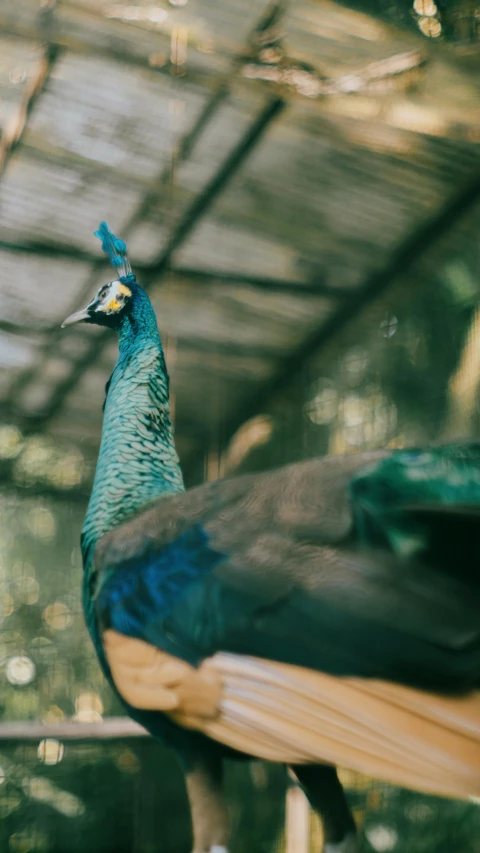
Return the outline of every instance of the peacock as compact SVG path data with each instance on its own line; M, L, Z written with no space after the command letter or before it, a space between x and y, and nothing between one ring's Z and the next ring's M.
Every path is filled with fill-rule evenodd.
M192 816L195 853L226 853L229 833L222 788L223 758L258 758L288 764L324 824L325 852L354 853L359 849L354 823L335 769L339 765L401 786L454 798L480 796L480 586L479 581L480 443L469 442L419 449L381 450L312 459L266 473L249 474L185 490L174 442L169 404L169 381L155 315L150 300L132 273L126 246L103 221L96 233L118 276L101 288L87 307L64 320L64 326L85 321L117 331L120 355L107 386L101 444L92 491L80 539L84 565L83 602L85 617L102 669L132 718L175 750L184 768Z

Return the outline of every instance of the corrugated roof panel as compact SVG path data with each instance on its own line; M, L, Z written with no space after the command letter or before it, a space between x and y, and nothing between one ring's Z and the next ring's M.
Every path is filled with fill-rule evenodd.
M121 233L124 226L141 201L141 193L129 187L123 188L121 194L117 187L93 175L86 169L80 170L51 163L42 163L17 154L10 162L8 171L2 182L0 209L0 227L9 240L36 239L45 238L91 251L101 253L92 236L92 232L100 219L106 219L114 230Z
M174 261L177 265L215 271L273 277L302 279L296 268L297 253L291 246L266 236L257 229L255 233L248 229L248 224L244 227L239 227L212 216L206 216L183 246L174 254Z
M34 329L44 329L62 321L73 308L78 298L78 293L90 268L88 264L65 260L54 260L30 254L13 253L0 250L0 320L6 321Z
M188 340L191 346L205 342L218 346L234 344L254 354L256 347L264 351L282 352L299 343L312 327L317 327L328 318L331 312L331 302L323 297L312 297L304 298L291 293L279 294L244 286L198 283L179 279L150 293L157 316L160 329L180 339Z
M140 261L144 263L150 263L156 260L167 243L173 227L173 218L169 221L169 216L165 212L165 221L155 221L151 219L145 220L135 226L128 235L128 246L129 256L134 267L136 261Z
M61 149L118 172L118 176L132 176L148 180L158 175L172 154L179 137L191 127L205 101L206 93L178 79L114 62L103 58L67 54L56 65L46 89L34 111L24 138L25 144L44 149Z
M189 157L184 161L177 164L175 170L175 184L192 193L198 192L215 173L219 165L239 142L247 131L262 107L267 103L265 93L254 90L248 98L233 90L225 101L218 107L212 120L206 124L202 132L196 141Z
M313 133L306 128L309 106L295 104L266 134L216 203L198 230L204 233L232 234L231 240L223 241L221 247L223 269L234 271L237 265L238 243L233 236L237 230L242 234L241 252L248 252L249 238L255 243L260 232L262 242L281 245L283 256L290 255L294 269L289 275L301 274L300 270L325 270L325 283L334 286L355 286L369 273L385 263L388 253L433 211L437 210L480 165L476 147L410 133L411 149L400 156L353 144L326 118L316 117ZM190 266L205 265L206 243L196 231L179 253L180 259L187 257ZM215 257L214 243L211 239L209 249L211 257ZM304 119L301 127L297 119Z
M253 97L248 99L234 90L220 103L211 119L207 122L198 136L187 158L173 163L173 181L158 198L150 203L148 217L136 226L128 239L131 256L148 262L158 257L165 246L179 218L193 202L197 194L203 190L216 173L220 165L237 146L248 130L265 101L265 93L253 93Z

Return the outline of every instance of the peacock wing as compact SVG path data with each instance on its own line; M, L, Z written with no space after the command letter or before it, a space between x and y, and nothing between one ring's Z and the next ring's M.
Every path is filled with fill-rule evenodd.
M120 692L132 706L167 711L178 722L251 754L284 761L333 761L414 787L462 796L478 790L480 762L479 705L465 709L463 697L447 712L424 690L471 691L480 681L480 627L478 623L478 592L464 581L378 548L358 549L352 536L353 517L348 493L351 477L384 456L318 460L268 474L209 485L158 503L104 538L95 557L99 580L96 604L112 674ZM404 690L415 690L406 703ZM412 737L413 717L420 719Z

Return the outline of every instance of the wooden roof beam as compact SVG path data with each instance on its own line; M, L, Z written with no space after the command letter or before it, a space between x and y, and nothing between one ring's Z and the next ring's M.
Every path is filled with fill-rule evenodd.
M319 280L306 281L285 280L277 277L257 276L234 271L229 273L217 270L201 269L171 265L168 270L170 275L197 282L201 285L243 285L268 292L287 293L294 293L305 296L323 296L337 300L353 295L356 290L330 286ZM97 265L103 260L84 250L69 246L58 246L54 243L39 241L31 241L13 242L0 239L0 250L20 254L28 254L54 261L64 259ZM152 264L132 260L133 267L139 275L141 284L144 275L150 279ZM107 269L109 267L108 262L104 262ZM10 325L16 330L15 323Z

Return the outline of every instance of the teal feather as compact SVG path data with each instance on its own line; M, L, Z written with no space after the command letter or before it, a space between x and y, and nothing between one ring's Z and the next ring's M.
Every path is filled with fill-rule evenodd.
M94 236L98 237L102 242L102 251L108 255L110 262L114 268L120 272L121 278L123 280L129 281L133 278L130 263L128 259L127 248L125 242L113 234L110 230L106 222L102 221L99 226L98 230L94 231Z
M436 565L446 567L451 556L452 544L459 554L471 543L476 541L475 532L480 519L480 443L468 442L418 450L401 450L354 477L350 488L359 538L366 545L375 546L384 543L398 556L412 557L435 551ZM465 570L471 569L468 559L463 559ZM457 570L462 563L457 559ZM472 566L476 559L472 553Z

